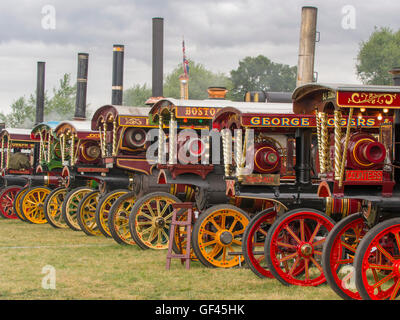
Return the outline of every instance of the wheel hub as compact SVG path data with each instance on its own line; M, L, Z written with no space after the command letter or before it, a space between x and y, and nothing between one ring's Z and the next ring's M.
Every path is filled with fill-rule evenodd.
M163 218L159 217L155 219L155 226L161 228L163 228L165 225L165 220Z
M313 252L313 248L311 244L307 243L303 244L300 247L301 254L305 257L306 257L310 256Z
M400 260L396 260L393 265L393 269L394 273L396 276L400 276Z
M233 240L233 236L231 232L227 231L223 231L220 235L220 242L225 245L229 245Z

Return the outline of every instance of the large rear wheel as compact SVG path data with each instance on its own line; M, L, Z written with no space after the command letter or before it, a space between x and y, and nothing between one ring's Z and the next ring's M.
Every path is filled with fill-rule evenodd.
M195 255L204 266L213 267L228 268L237 266L243 259L240 255L228 254L230 252L240 252L242 245L242 237L250 219L247 213L241 209L232 205L226 204L221 204L209 208L200 214L194 225L192 236L192 244Z
M0 195L0 215L5 218L10 219L18 219L18 216L14 213L13 206L17 193L23 188L20 186L12 185L14 186L9 186L1 190Z
M326 279L331 288L343 299L349 299L360 300L361 298L356 288L355 281L353 263L356 250L362 238L368 230L361 213L357 213L349 216L338 222L330 232L326 239L322 255L322 265Z
M47 223L44 213L44 204L46 197L50 194L51 190L50 188L42 186L38 187L33 187L28 189L25 194L21 197L20 204L21 212L25 219L29 222L35 224L43 224Z
M108 227L110 231L111 236L117 243L125 245L134 245L136 244L132 237L129 226L129 216L131 212L136 199L136 192L128 192L117 199L112 205L109 212L108 223Z
M77 210L77 221L82 231L86 234L90 236L98 236L102 234L97 225L95 218L96 206L97 208L100 193L97 189L84 195L82 199L79 203Z
M261 212L255 215L249 222L243 235L242 246L243 255L246 263L253 272L260 278L273 278L273 276L266 266L265 255L265 239L268 231L273 222L275 221L277 214L274 208L269 209L271 210Z
M392 218L378 224L369 231L362 239L356 251L354 259L355 279L357 289L362 299L371 300L384 300L389 299L394 300L399 296L400 290L400 218Z
M68 189L64 187L60 187L51 191L47 197L44 204L44 211L45 217L48 222L52 227L57 228L68 228L68 226L63 219L62 214L62 210L61 210L63 202L68 191Z
M156 249L160 250L168 248L170 224L172 220L173 209L172 204L181 202L176 196L163 192L153 192L137 200L133 206L129 219L129 224L131 235L138 246L143 249Z
M20 205L21 203L21 201L20 201L23 196L29 188L30 187L24 187L16 194L13 206L13 211L16 216L21 220L23 221L27 221L25 217L22 214Z
M118 189L105 194L101 197L98 203L95 214L95 218L97 226L102 234L107 237L111 237L110 229L109 229L108 225L109 213L112 206L115 201L120 197L130 191L123 189Z
M63 219L70 228L75 231L80 231L81 229L77 220L77 215L79 203L85 195L94 190L87 187L79 187L74 189L73 189L67 193L63 202L62 207L62 215Z
M268 268L274 277L285 285L316 286L326 282L321 263L322 249L325 241L328 234L334 225L334 221L322 212L313 209L303 208L288 211L276 220L271 227L267 235L265 242L265 255Z

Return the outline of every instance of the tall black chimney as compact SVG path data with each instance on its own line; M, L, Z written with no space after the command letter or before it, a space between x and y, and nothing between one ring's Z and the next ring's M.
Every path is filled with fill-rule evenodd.
M163 22L163 18L157 17L152 19L153 36L152 41L152 97L163 97Z
M123 99L123 80L124 58L124 45L113 45L113 60L112 83L112 105L122 105Z
M37 62L37 80L36 101L36 112L35 125L36 125L44 121L44 103L45 81L45 62Z
M78 53L78 58L77 81L76 102L74 120L82 120L86 119L86 103L87 89L88 67L88 59L89 53Z

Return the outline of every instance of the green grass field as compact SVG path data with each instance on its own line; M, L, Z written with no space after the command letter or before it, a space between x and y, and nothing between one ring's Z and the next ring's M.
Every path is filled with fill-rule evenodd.
M206 268L198 262L191 262L191 270L186 270L177 259L172 259L171 270L166 270L166 251L141 250L135 246L121 246L110 238L100 237L90 237L79 231L55 229L48 225L34 225L15 220L0 219L0 299L136 299L166 300L170 299L187 300L212 300L216 299L253 300L333 300L340 299L326 284L316 288L288 287L284 286L274 279L259 279L247 268L219 269ZM54 267L56 276L56 289L43 289L42 284L43 278L48 275L41 270L47 265Z

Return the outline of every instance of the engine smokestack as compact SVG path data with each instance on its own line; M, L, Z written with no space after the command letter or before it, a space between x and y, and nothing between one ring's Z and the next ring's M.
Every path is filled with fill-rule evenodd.
M157 17L152 19L152 28L153 32L152 45L152 97L163 97L163 25L164 21L163 18Z
M296 85L300 86L307 83L313 82L314 78L314 62L315 50L316 34L317 12L317 8L313 7L306 6L302 8L300 33L299 52L297 72L297 81Z
M124 45L113 45L113 61L112 84L112 105L122 105L123 101L123 80L124 58Z
M86 103L87 89L88 67L88 59L89 53L78 53L78 60L77 79L77 83L76 102L74 120L86 120Z
M36 101L36 112L35 125L36 125L43 122L44 120L44 105L45 83L45 62L37 62L37 80Z

